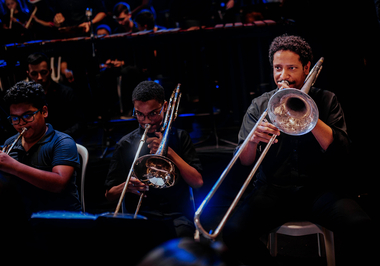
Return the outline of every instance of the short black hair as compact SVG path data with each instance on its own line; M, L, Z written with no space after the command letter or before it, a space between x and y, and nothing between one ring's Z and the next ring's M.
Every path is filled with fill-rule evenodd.
M120 2L116 4L115 3L113 10L113 14L115 17L119 17L122 12L123 14L123 12L127 14L129 14L131 12L130 5L124 2Z
M147 25L147 29L150 30L152 30L155 26L155 21L154 16L151 11L147 9L143 9L137 14L135 18L135 22L139 24L140 26L144 26Z
M163 87L159 84L153 81L144 81L139 83L133 91L132 96L132 102L134 103L136 100L144 102L154 99L158 101L156 102L163 103L165 100L165 91Z
M49 59L46 54L45 54L41 52L37 52L29 55L27 59L27 65L31 64L32 65L36 65L41 63L42 62L46 62L49 68L50 68L50 64Z
M106 24L101 24L96 27L96 31L94 32L96 32L101 29L105 29L110 35L112 33L111 28Z
M4 101L9 108L13 104L26 103L30 104L34 107L38 109L42 108L43 106L47 106L45 94L41 84L37 83L33 81L19 81L14 86L7 90L4 96Z
M292 36L285 34L284 35L276 37L272 42L269 49L269 57L270 63L273 67L273 60L274 54L278 51L282 51L280 50L287 51L285 50L291 51L299 55L300 56L300 60L303 66L305 66L309 61L312 62L313 58L312 50L309 44L302 38L298 36Z

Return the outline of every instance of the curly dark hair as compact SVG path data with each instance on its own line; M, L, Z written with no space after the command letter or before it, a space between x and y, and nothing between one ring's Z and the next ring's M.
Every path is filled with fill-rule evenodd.
M154 99L158 101L156 102L163 103L165 100L165 91L163 87L159 84L153 81L144 81L139 83L133 91L132 96L132 102L135 102L136 100L144 102Z
M47 106L45 94L41 84L39 84L33 81L19 81L14 86L7 90L3 98L5 103L9 106L13 104L26 103L30 104L34 107L39 109L43 107L43 106Z
M312 50L309 44L302 38L298 36L291 36L284 34L286 35L279 36L274 39L271 44L269 50L269 57L270 63L273 67L273 57L276 52L282 50L287 51L285 50L291 51L299 55L300 56L300 60L303 66L305 66L309 61L312 62L313 58Z

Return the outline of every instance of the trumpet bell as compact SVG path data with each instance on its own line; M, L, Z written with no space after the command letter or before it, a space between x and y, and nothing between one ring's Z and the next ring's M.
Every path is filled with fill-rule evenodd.
M307 94L298 89L289 88L283 89L274 94L269 101L268 106L268 114L271 121L278 129L287 134L297 136L303 135L309 133L315 126L318 120L319 112L314 100Z
M134 166L134 172L141 182L152 187L161 189L170 187L174 185L176 180L176 166L171 160L166 157L160 155L150 154L138 158Z

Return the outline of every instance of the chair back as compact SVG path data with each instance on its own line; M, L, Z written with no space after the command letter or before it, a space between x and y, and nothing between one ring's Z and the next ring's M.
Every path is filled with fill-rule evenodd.
M78 144L76 144L78 153L81 157L82 161L81 170L81 186L80 199L81 203L82 211L85 212L85 203L84 192L85 178L86 170L89 158L89 154L87 149L82 145Z

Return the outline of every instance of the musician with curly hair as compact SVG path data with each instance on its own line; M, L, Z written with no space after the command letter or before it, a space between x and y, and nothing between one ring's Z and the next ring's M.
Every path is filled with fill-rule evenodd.
M312 87L308 94L315 102L319 111L319 116L315 126L309 133L299 136L290 135L280 131L276 126L272 124L270 118L260 124L240 155L239 160L243 165L252 167L271 138L273 134L277 136L276 142L272 145L260 166L255 180L253 192L243 201L227 224L223 232L225 242L244 265L277 265L277 261L269 255L268 249L259 241L260 236L267 235L276 228L287 222L298 220L306 220L320 225L334 232L335 236L343 239L346 260L360 262L370 249L366 244L373 242L365 239L374 231L373 223L363 209L341 189L345 183L344 160L347 156L350 141L342 108L335 94L329 91ZM283 35L274 39L270 46L269 57L273 72L274 81L278 87L301 89L310 70L313 57L311 47L305 40L298 36ZM268 105L269 100L278 90L273 90L253 99L244 117L239 134L239 146L244 141Z
M80 163L75 141L67 134L54 130L52 126L45 122L48 115L48 109L43 88L39 83L22 81L17 83L7 91L4 97L4 101L9 107L9 115L8 119L18 133L6 140L4 146L14 145L11 150L0 151L0 173L2 174L0 188L0 194L6 189L14 189L22 200L22 206L18 206L18 211L24 213L24 218L28 219L32 213L47 210L81 211L81 207L75 182L76 174L80 168ZM19 133L26 129L21 137Z

